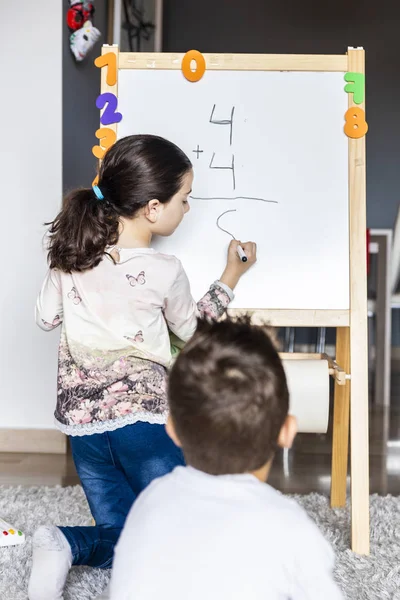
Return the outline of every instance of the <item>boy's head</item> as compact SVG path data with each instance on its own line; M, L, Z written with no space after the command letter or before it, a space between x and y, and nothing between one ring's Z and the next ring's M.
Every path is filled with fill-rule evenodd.
M214 475L253 472L265 466L272 458L277 446L290 446L295 434L295 422L288 417L289 397L285 374L278 354L270 338L264 330L250 324L250 319L242 318L234 321L229 319L219 322L199 321L195 334L183 349L170 373L169 384L170 421L168 427L171 437L181 445L188 464L200 470Z

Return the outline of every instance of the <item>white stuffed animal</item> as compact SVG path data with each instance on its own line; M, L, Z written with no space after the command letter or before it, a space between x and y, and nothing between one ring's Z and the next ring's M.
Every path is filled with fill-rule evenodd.
M84 23L82 28L72 33L70 37L70 48L75 57L78 62L82 61L92 49L97 41L100 39L101 35L100 31L92 25L91 20Z

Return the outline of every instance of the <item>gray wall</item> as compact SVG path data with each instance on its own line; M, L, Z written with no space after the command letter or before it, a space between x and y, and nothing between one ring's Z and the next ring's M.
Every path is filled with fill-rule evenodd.
M204 52L239 53L297 53L344 54L349 46L363 46L366 50L366 106L369 129L367 136L367 219L369 228L393 227L400 198L399 172L400 160L400 83L399 42L400 4L397 0L365 0L321 2L314 0L287 0L283 2L270 2L262 0L164 0L164 51L181 52L194 48Z
M95 3L96 10L93 23L102 32L102 37L93 50L82 63L77 63L69 48L69 37L70 33L66 24L66 15L69 5L69 0L63 0L63 123L63 189L66 191L75 187L90 186L96 172L96 160L91 151L92 146L97 143L94 133L99 128L99 113L95 103L100 91L100 74L93 61L100 54L101 44L106 43L107 25L107 0L101 0Z

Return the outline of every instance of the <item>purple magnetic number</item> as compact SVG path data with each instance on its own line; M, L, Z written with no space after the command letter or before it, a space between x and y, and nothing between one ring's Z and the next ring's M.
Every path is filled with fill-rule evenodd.
M118 123L122 120L122 114L116 111L118 103L117 97L112 93L107 92L102 94L97 97L96 104L97 108L101 110L106 106L106 107L101 117L100 121L102 125L109 125L113 124Z

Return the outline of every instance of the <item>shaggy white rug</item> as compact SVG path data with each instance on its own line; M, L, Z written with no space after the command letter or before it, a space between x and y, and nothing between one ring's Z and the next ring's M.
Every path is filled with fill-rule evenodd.
M295 497L314 520L335 549L337 558L335 577L348 600L400 600L400 498L371 496L371 557L359 557L349 550L350 523L348 509L330 509L328 499L322 495L311 494ZM91 516L82 489L78 486L64 488L58 487L12 487L0 486L0 516L25 532L27 540L25 545L8 548L0 548L0 600L27 600L27 584L31 562L31 535L40 524L51 523L61 525L91 525ZM101 593L108 583L109 571L79 567L71 569L64 600L91 600Z

